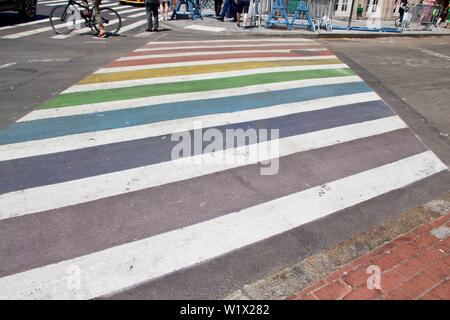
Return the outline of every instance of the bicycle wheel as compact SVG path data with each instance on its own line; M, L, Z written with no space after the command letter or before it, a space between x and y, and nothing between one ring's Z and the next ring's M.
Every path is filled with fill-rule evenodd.
M80 16L79 10L73 6L61 5L62 6L57 6L52 9L50 16L50 23L53 30L56 34L61 34L66 35L68 34L78 27Z
M100 9L100 14L102 21L104 27L107 35L116 35L119 31L121 27L122 23L121 17L120 17L119 13L112 9L108 7L105 7ZM99 31L98 26L99 25L95 22L94 26L97 32ZM96 21L95 16L94 19Z

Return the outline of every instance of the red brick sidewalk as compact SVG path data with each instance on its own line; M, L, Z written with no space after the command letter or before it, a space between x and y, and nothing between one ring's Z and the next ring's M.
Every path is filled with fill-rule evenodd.
M450 300L450 239L449 235L450 219L449 213L408 233L399 237L359 258L318 282L289 297L292 300L323 300L346 299L384 299L388 300L409 299L435 299ZM379 279L379 288L368 289L368 281L374 287L377 283L375 279ZM379 267L380 274L373 273Z

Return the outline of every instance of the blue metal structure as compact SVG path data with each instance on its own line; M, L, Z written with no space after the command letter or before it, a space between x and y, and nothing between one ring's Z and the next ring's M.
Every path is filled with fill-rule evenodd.
M191 16L192 20L195 20L197 18L203 19L201 12L196 5L193 0L179 0L181 1L177 1L177 5L173 12L171 16L171 20L177 19L179 15L180 16L183 16L188 15L186 16ZM185 4L187 10L185 11L180 11L181 5Z
M275 0L273 3L270 13L266 20L265 25L266 30L267 29L273 25L287 25L289 29L289 26L290 22L289 22L285 6L284 5L283 0ZM278 19L281 17L283 19Z
M310 30L312 31L316 31L316 29L308 10L307 0L300 0L296 9L292 16L291 22L290 23L287 30L291 30L293 26L294 27L305 27ZM295 23L295 21L300 18L302 19L302 23L301 24ZM303 23L304 20L306 20L307 24Z

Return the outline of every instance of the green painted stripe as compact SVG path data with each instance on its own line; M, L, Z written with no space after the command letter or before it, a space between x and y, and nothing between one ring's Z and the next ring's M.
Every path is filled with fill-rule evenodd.
M224 89L236 88L254 85L309 79L354 75L352 70L348 68L337 69L313 70L270 73L230 77L214 79L199 80L182 82L146 85L114 89L109 89L62 94L52 99L40 106L41 109L55 108L97 103L163 95Z

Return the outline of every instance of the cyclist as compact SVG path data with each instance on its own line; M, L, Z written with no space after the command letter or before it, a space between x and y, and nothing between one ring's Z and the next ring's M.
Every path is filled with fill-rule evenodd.
M99 6L100 6L102 0L92 0L93 8L93 13L96 19L98 26L99 33L96 35L101 38L105 38L106 37L106 33L104 28L102 19L100 14L100 10ZM88 16L88 12L84 9L80 14L84 17ZM88 0L82 0L83 5L88 8Z

